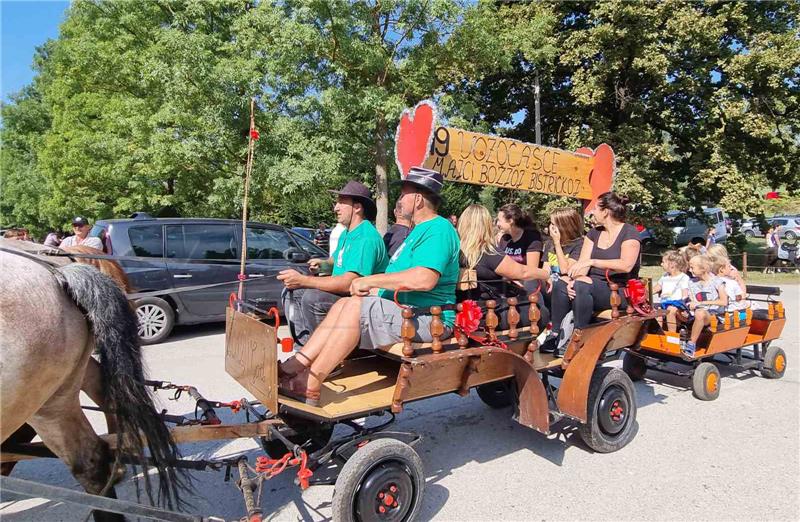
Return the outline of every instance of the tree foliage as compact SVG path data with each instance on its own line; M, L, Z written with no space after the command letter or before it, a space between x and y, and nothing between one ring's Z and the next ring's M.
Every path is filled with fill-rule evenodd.
M608 142L618 154L617 187L638 202L637 212L646 218L659 215L667 208L717 204L736 213L757 213L765 208L758 195L769 188L797 191L800 46L796 26L799 4L772 2L469 2L465 0L284 0L279 2L234 0L125 2L75 0L57 38L39 49L35 61L38 73L33 83L3 106L2 192L0 202L3 223L42 229L62 226L76 213L96 218L119 217L140 209L169 215L234 217L240 214L251 97L256 100L256 124L260 131L251 187L251 218L304 226L332 219L328 191L355 177L376 188L383 225L397 174L392 158L393 135L401 110L426 97L435 99L447 124L534 141L535 77L540 81L544 144L571 149ZM478 197L499 203L515 199L539 214L566 202L536 194L513 194L454 185L447 188L445 211L457 213Z

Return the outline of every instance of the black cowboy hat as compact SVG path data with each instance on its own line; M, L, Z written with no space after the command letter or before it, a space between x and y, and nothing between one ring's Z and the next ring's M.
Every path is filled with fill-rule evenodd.
M422 189L427 192L441 203L441 192L443 185L443 178L442 174L436 171L420 167L412 167L406 177L396 183L408 183Z
M366 186L361 183L351 179L340 191L330 190L331 193L342 196L349 197L359 202L364 206L365 212L365 218L371 221L375 219L377 212L376 202L372 199L370 191Z

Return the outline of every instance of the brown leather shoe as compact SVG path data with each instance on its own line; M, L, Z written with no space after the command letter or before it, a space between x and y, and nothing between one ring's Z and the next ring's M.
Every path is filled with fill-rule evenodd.
M306 379L299 379L304 374L300 374L289 378L284 378L279 381L278 394L291 398L312 406L318 407L320 404L320 390L308 390Z

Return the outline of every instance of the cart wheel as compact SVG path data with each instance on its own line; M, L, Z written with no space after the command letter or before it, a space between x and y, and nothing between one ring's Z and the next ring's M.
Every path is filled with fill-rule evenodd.
M476 390L479 397L485 404L494 409L501 409L509 406L513 403L509 381L498 381L477 386Z
M344 464L336 482L332 502L334 522L411 521L416 518L420 509L424 486L424 473L421 459L414 449L408 445L395 439L386 438L372 441L361 448Z
M776 379L780 378L784 375L786 367L786 356L784 350L777 346L770 346L767 350L765 355L761 372L762 376L769 379Z
M699 364L693 372L692 383L693 395L700 400L709 401L717 399L720 392L720 375L719 371L715 365L709 362L704 362Z
M310 453L320 449L327 445L332 436L334 428L333 424L325 424L289 415L282 414L281 419L287 425L289 433L281 432L292 442L299 445L303 445L307 453ZM261 440L262 447L267 455L274 459L283 457L289 450L279 439L269 440L262 437Z
M643 380L647 371L647 366L644 358L643 357L626 352L624 356L622 368L632 381L635 382Z
M628 444L634 437L636 433L636 415L637 411L633 383L626 373L617 368L599 367L594 372L590 385L587 409L587 422L579 426L579 433L584 442L593 450L600 453L608 453L616 451Z

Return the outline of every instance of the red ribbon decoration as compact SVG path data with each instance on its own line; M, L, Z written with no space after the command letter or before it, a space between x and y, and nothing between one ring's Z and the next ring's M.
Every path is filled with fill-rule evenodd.
M251 129L250 132L250 137L254 140L258 140L260 137L259 131L255 129Z
M478 329L483 313L480 307L474 300L466 300L461 303L462 307L461 311L457 312L455 320L456 327L463 331L468 336Z

